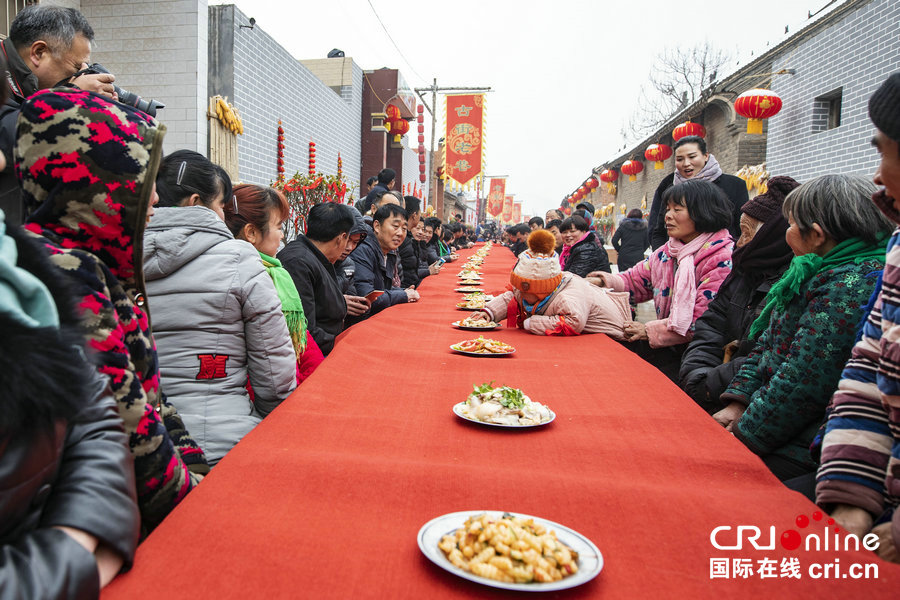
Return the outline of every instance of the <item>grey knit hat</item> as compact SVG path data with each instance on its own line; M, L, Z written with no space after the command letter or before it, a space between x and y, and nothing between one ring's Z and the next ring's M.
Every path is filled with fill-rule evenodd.
M900 72L891 75L875 92L869 100L869 116L876 127L891 139L900 142Z

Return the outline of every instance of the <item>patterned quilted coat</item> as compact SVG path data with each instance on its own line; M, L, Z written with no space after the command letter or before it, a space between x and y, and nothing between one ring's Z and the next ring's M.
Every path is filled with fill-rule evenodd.
M209 470L202 452L186 432L178 414L160 391L158 362L146 304L142 266L142 240L152 190L161 155L164 129L143 113L73 87L38 92L24 102L18 124L14 159L29 214L26 230L43 237L54 263L71 275L73 292L80 300L79 310L89 355L101 373L108 376L134 457L138 500L144 533L151 531Z

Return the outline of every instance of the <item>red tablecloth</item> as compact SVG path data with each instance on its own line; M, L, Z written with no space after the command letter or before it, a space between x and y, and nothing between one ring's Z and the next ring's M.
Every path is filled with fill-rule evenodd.
M785 550L776 538L774 550L756 550L745 541L742 551L713 548L709 536L715 527L731 526L716 538L721 546L733 543L737 525L757 526L765 533L758 543L767 544L770 530L826 533L821 521L800 530L794 519L812 515L817 507L782 486L754 455L657 371L604 335L546 338L504 328L489 335L518 347L512 358L475 358L450 353L449 344L478 335L448 326L466 313L454 309L459 261L422 283L421 302L393 307L348 331L319 370L232 451L140 547L134 568L104 591L104 598L368 598L501 597L510 594L457 578L430 563L420 552L415 539L421 525L442 513L487 508L536 515L565 525L589 537L601 551L607 564L594 581L557 596L618 598L783 597L808 598L897 598L900 593L900 566L882 562L869 552ZM543 428L510 432L461 421L450 411L477 383L492 381L517 387L557 412L557 421ZM495 245L483 268L486 291L502 291L515 260L507 249ZM754 573L749 578L733 577L733 559L749 560ZM781 576L781 562L795 558L800 566L800 580ZM711 578L711 559L727 559L729 578ZM852 564L875 565L869 579L849 579ZM837 564L826 579L820 565Z

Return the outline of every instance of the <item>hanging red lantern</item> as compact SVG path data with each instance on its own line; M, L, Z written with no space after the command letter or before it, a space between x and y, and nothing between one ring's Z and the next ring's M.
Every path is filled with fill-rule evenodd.
M671 147L665 144L651 144L645 151L644 155L647 160L654 161L654 169L657 170L664 168L664 161L671 157L673 153Z
M636 175L643 171L643 164L641 161L629 160L624 162L621 168L622 173L628 175L629 181L635 182L637 178Z
M424 163L420 163L419 166L419 170L420 174L424 175L425 172L426 174L426 166Z
M578 190L582 196L585 196L589 191L586 186L583 185L578 188Z
M424 134L424 125L420 124L419 124L417 128L418 135L419 134Z
M613 169L607 169L602 171L600 175L600 180L606 183L614 183L618 178L618 172Z
M424 172L420 172L419 179L421 183L425 183L426 181L426 176Z
M735 111L740 115L748 119L747 134L763 134L763 129L762 119L772 117L782 109L782 100L778 95L768 89L751 89L740 95L734 102Z
M424 135L420 134L419 134L417 138L417 142L420 144L423 144L424 142Z
M572 195L572 199L576 201L580 201L582 199L583 195L579 190L576 190Z
M396 106L392 104L388 104L385 109L386 116L386 121L395 121L400 119L401 117L400 109Z
M598 186L599 188L599 182L596 177L592 176L585 182L585 186L592 190L597 188Z
M394 137L394 142L398 144L401 140L401 137L406 134L409 130L410 126L408 121L402 119L391 122L391 127L390 132Z
M681 138L687 136L698 136L705 139L706 133L705 127L697 123L694 123L689 120L684 123L675 127L672 134L672 138L676 141Z

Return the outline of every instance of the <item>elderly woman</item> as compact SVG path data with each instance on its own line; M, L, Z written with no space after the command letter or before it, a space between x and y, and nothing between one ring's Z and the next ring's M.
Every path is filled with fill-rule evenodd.
M795 256L783 277L769 290L764 310L751 327L750 336L757 344L720 399L730 404L712 416L765 461L772 472L783 481L809 473L817 469L808 449L825 415L825 410L855 340L857 326L884 263L885 249L892 225L870 200L876 190L873 184L856 176L828 175L814 179L789 193L782 207L790 225L785 237Z
M665 210L664 192L671 187L679 185L689 180L704 180L712 182L720 188L728 199L732 218L729 228L734 240L740 236L739 223L741 216L740 207L749 200L745 182L736 176L725 174L715 157L708 152L706 142L701 136L685 136L676 141L673 147L675 158L676 171L662 180L655 191L648 220L650 231L650 244L653 251L668 241L664 220Z
M719 399L755 344L748 339L750 326L762 311L768 291L787 269L794 255L785 238L789 225L781 209L786 195L801 184L789 177L774 177L769 180L767 192L757 196L742 207L741 234L732 258L733 269L706 312L696 323L694 335L682 359L680 375L682 388L701 406L712 414L722 408Z
M665 220L670 241L639 264L619 275L600 272L591 273L592 282L630 293L632 302L654 301L657 319L647 323L629 322L625 324L625 338L630 348L676 382L682 354L687 344L693 337L694 323L704 312L730 271L733 245L728 228L730 221L730 207L727 199L718 187L705 180L695 180L667 189L663 196L667 208Z
M563 270L574 273L583 277L594 271L601 271L610 272L609 258L605 249L600 245L596 234L589 230L589 222L582 217L577 215L565 219L559 227L564 244L559 260Z

